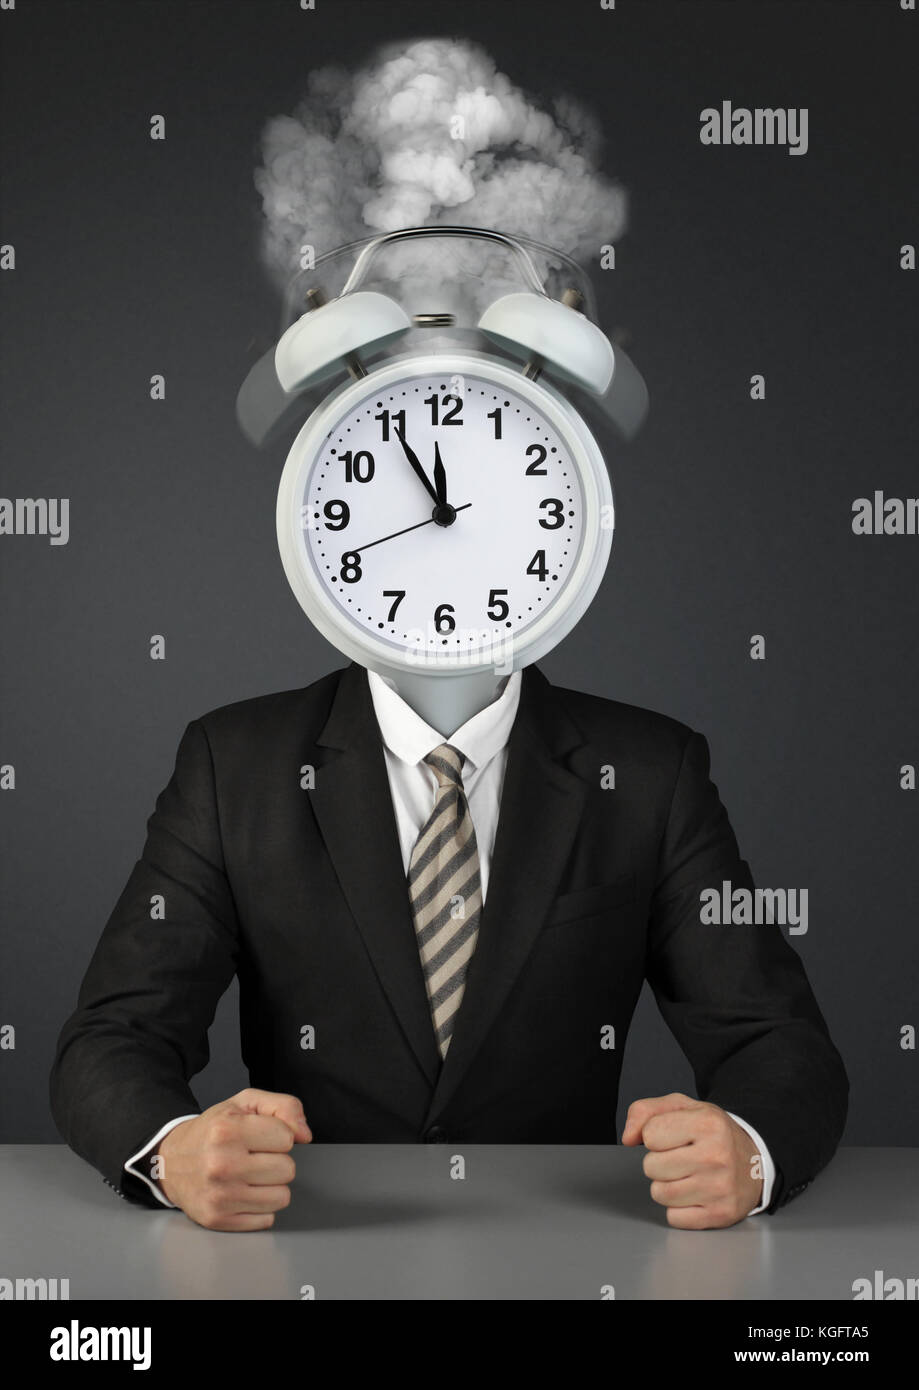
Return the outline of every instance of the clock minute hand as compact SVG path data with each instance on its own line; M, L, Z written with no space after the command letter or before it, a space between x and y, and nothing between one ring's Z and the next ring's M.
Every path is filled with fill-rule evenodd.
M397 425L393 427L399 439L408 461L418 477L436 504L439 502L437 491L428 478L419 460L406 441L403 433Z
M401 529L395 532L351 549L345 554L358 554L372 547L414 530L434 523L434 517L425 520ZM469 508L472 504L467 503L455 508L455 513Z
M439 443L435 441L435 461L433 471L433 475L436 492L436 500L439 506L447 506L447 479L439 448Z

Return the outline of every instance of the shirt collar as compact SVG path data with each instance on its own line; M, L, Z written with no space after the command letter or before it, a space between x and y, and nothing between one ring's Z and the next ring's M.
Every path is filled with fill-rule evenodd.
M392 684L376 672L368 671L368 681L377 719L385 745L394 755L410 765L416 765L434 748L445 742L444 737L429 725L399 696ZM454 732L447 741L461 752L471 771L483 767L507 744L519 703L522 673L516 670L507 679L500 696L475 714Z

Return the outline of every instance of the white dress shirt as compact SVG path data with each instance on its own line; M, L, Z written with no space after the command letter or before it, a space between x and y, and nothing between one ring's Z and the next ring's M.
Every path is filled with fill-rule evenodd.
M436 777L422 759L442 742L449 742L463 754L463 784L476 837L483 904L486 896L507 758L507 746L519 703L522 674L519 670L506 678L499 696L447 737L430 726L397 694L393 684L375 672L367 672L370 691L383 742L388 780L394 809L404 869L406 875L417 838L434 805L438 785ZM172 1128L196 1115L182 1115L170 1121L124 1165L126 1170L146 1182L163 1206L173 1207L155 1182L134 1164L151 1152ZM770 1156L758 1133L736 1115L731 1116L750 1136L763 1159L763 1190L761 1203L748 1214L753 1215L765 1209L771 1199L775 1170Z

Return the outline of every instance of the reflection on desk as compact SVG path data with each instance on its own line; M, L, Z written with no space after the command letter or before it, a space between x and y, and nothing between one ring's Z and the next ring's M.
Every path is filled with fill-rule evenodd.
M687 1232L670 1229L663 1209L651 1201L639 1151L609 1146L312 1145L296 1149L297 1172L292 1201L268 1231L240 1234L206 1231L175 1210L152 1211L117 1199L94 1170L62 1145L0 1146L0 1277L69 1280L70 1300L125 1298L186 1299L641 1299L852 1299L855 1281L881 1276L905 1281L919 1274L919 1149L843 1148L805 1194L775 1214L754 1216L724 1231Z

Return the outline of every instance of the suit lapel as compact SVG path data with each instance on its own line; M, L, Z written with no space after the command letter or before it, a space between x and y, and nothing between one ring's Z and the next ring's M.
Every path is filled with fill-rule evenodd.
M316 784L310 796L324 842L373 967L421 1069L433 1088L429 1119L442 1110L464 1076L517 979L544 921L576 836L593 767L583 738L554 697L551 685L535 665L523 670L520 703L511 733L487 895L478 938L446 1061L441 1066L421 967L381 739L364 668L354 662L343 672L316 750Z
M423 1072L433 1086L440 1066L414 928L380 733L364 668L353 662L342 674L326 725L319 737L315 786L310 795L320 830L343 891L377 976Z
M590 775L585 741L553 696L551 685L535 665L523 670L520 701L510 740L488 888L478 936L451 1042L431 1103L429 1120L439 1114L455 1091L506 1000L537 937L572 848L580 822ZM580 750L582 772L576 772Z

